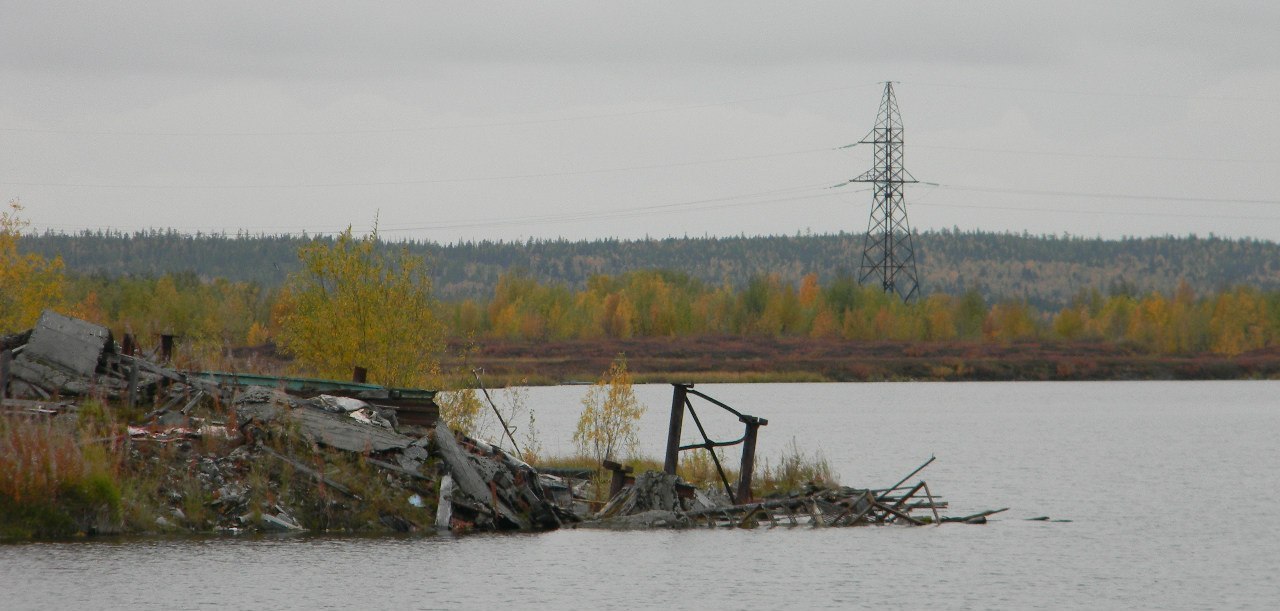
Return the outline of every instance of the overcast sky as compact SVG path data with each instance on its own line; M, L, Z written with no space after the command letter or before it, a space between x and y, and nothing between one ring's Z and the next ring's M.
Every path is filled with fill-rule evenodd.
M1112 237L1193 234L1280 239L1280 8L1269 2L1092 1L928 2L439 2L202 2L0 2L0 199L19 199L36 230L175 228L185 231L333 232L350 225L363 232L377 219L384 237L435 240L792 234L865 231L872 196L859 185L830 189L868 169L871 147L838 148L861 139L873 125L885 80L894 81L906 129L906 166L922 183L906 190L911 225L918 230L952 228Z

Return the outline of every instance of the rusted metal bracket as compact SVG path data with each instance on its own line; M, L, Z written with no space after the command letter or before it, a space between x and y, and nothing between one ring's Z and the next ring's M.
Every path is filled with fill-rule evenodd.
M693 384L675 383L673 387L673 396L664 466L665 473L676 474L679 458L679 452L694 449L705 449L710 455L728 495L734 504L751 502L751 485L758 432L759 428L768 424L768 419L744 414L726 404L693 389ZM745 426L743 437L730 441L714 441L710 439L689 399L690 395L698 397L736 416ZM730 485L725 472L714 449L720 447L734 446L739 444L743 445L739 479L736 493ZM702 438L702 442L683 446L679 445L686 410L692 418Z

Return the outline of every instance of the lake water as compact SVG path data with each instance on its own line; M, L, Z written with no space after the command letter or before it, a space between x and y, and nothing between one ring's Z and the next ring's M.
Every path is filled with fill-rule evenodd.
M921 474L934 493L948 497L953 515L1010 506L985 526L663 531L622 533L568 530L544 534L358 538L352 537L210 538L0 545L0 609L367 608L836 608L886 606L905 608L1276 608L1280 595L1280 381L1250 382L940 383L701 385L696 388L749 414L770 419L761 431L759 458L776 457L793 438L804 448L820 448L845 485L888 486L935 453L939 459ZM585 386L528 389L545 450L566 452ZM652 384L637 389L649 410L642 422L642 450L657 457L663 446L672 388ZM724 439L741 436L737 420L695 403L707 427ZM1043 514L1069 523L1025 521Z

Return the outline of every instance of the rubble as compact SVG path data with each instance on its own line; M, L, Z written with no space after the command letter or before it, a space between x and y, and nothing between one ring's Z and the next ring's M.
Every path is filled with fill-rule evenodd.
M145 412L110 442L126 443L127 466L139 481L137 495L152 504L132 508L151 531L282 532L345 530L421 531L430 530L552 530L560 528L669 529L704 527L915 525L947 522L982 523L998 510L952 519L938 514L948 503L930 492L923 480L907 485L933 458L890 487L879 489L817 486L780 498L753 499L751 485L756 435L769 421L740 412L683 384L675 384L665 468L632 476L630 467L607 461L602 467L614 475L604 505L588 503L594 473L573 469L539 471L499 447L464 435L439 422L432 392L317 379L180 371L121 347L104 327L47 311L30 332L0 337L0 417L76 418L85 398L120 403ZM709 450L723 486L719 502L675 476L680 451ZM737 417L745 426L743 438L732 441L710 440L689 398L701 398ZM734 488L716 456L715 449L742 444L742 476ZM685 413L691 415L703 441L682 447L678 442Z
M448 468L449 484L441 486L437 527L450 530L491 529L549 530L559 528L563 519L577 519L570 510L553 503L543 488L540 476L533 468L498 448L452 431L441 421L433 432L434 447Z
M905 484L936 460L931 457L896 483L884 489L862 489L847 487L824 487L811 482L806 489L785 497L756 500L751 498L750 477L758 428L768 424L767 420L748 415L693 389L692 384L673 384L673 399L664 472L649 471L631 479L617 463L609 465L614 474L614 489L618 490L601 510L577 526L585 528L631 529L715 527L755 528L762 525L828 527L896 524L914 526L956 521L972 524L984 523L987 516L1004 510L994 510L956 520L942 518L938 510L947 508L947 502L932 494L923 479L912 485ZM680 451L704 450L709 451L730 503L714 503L675 476ZM744 437L733 441L714 441L710 439L691 401L691 397L700 398L734 416L745 425ZM742 475L735 492L713 449L743 444ZM691 415L703 442L682 446L679 442L685 414ZM919 516L912 513L927 511L929 515Z

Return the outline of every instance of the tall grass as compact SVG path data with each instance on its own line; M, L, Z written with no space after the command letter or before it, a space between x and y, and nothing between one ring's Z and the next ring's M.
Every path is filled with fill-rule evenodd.
M94 440L82 442L81 430L70 420L35 420L0 416L0 538L55 537L109 529L120 520L120 452L106 443Z
M838 477L831 468L824 454L819 450L809 453L802 450L794 437L780 455L771 461L768 457L758 461L752 480L753 496L760 498L803 491L808 485L829 486L838 484ZM719 494L723 489L723 481L709 452L700 449L681 453L676 474L683 480L699 488ZM598 498L607 493L609 476L598 463L587 455L549 457L536 463L540 467L577 468L599 472L595 479ZM738 460L727 456L720 448L716 456L725 472L725 476L735 491L739 478ZM650 457L634 457L624 462L638 474L648 470L661 471L664 461ZM608 499L596 498L597 502Z

